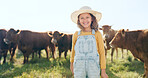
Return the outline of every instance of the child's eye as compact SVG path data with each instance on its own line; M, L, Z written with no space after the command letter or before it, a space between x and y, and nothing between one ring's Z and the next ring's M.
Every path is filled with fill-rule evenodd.
M90 17L85 17L88 18Z
M85 19L83 17L80 19Z

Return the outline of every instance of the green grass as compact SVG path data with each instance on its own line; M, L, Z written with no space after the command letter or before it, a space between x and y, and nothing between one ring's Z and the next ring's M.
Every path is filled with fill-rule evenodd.
M71 78L73 77L71 72L69 68L70 68L70 52L68 52L68 54L67 59L64 58L64 54L62 54L62 58L60 59L58 58L58 54L55 55L57 56L55 60L50 56L50 59L46 59L46 54L43 49L42 51L42 56L39 60L38 56L34 56L36 57L33 59L31 59L31 55L30 54L29 63L27 64L22 64L23 62L23 56L21 52L19 50L16 54L14 63L10 63L9 58L10 60L10 56L8 53L7 59L7 63L0 65L0 78ZM130 51L128 56L126 52L124 52L124 56L123 60L121 57L121 53L119 50L118 58L116 58L116 53L114 53L114 58L113 62L111 62L110 57L110 53L108 50L107 62L107 66L106 71L109 77L110 78L141 78L144 72L144 64L136 59L135 61Z

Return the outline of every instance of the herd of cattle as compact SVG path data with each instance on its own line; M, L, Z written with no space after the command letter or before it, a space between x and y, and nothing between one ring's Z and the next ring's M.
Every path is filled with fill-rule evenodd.
M6 58L8 50L10 51L11 57L10 61L14 60L13 59L13 55L14 57L16 47L18 47L18 49L22 52L24 57L24 62L22 63L27 63L28 61L29 55L32 54L32 59L34 55L34 52L38 52L39 53L39 57L40 59L41 55L40 53L42 49L45 49L47 57L48 60L49 56L48 58L49 54L49 48L52 53L53 58L55 58L54 56L55 50L55 46L57 46L59 51L59 57L61 57L61 53L64 52L65 52L65 57L66 59L67 51L70 50L71 50L72 42L72 34L67 34L61 33L57 31L53 32L54 33L50 32L34 32L27 30L15 30L11 28L11 29L7 31L3 29L0 30L0 60L3 55L4 59L3 63L7 62L6 61Z
M111 26L105 25L103 26L101 26L103 27L98 29L103 30L103 34L105 45L105 47L106 45L105 50L107 50L111 48L110 46L112 46L112 49L114 50L113 48L120 48L130 50L134 57L140 59L144 64L144 70L145 68L144 76L147 78L148 78L148 29L143 30L139 30L131 31L122 29L117 31L112 29L111 30ZM113 51L112 52L111 54L113 54Z
M64 54L65 58L66 58L68 50L72 51L71 50L72 44L72 34L68 34L59 32L58 31L50 32L34 32L27 30L14 30L12 27L10 30L0 29L0 62L2 57L4 57L4 59L3 64L4 62L5 64L8 51L9 51L11 56L10 61L13 61L13 57L15 53L16 48L17 48L22 52L24 57L24 62L22 63L27 63L28 61L29 55L32 54L32 59L34 56L34 52L38 52L39 56L40 59L41 55L41 53L40 55L42 49L45 49L47 57L48 60L49 58L49 49L52 53L53 58L55 58L54 55L55 51L55 47L58 47L59 53L59 58L61 58L61 53L64 52ZM108 25L105 25L101 27L103 28L98 28L103 31L104 44L105 50L105 54L107 54L107 50L112 49L111 56L111 61L113 61L113 53L116 48L117 51L115 52L119 52L117 48L121 48L123 53L123 49L125 49L130 50L134 57L140 59L144 64L145 73L144 74L145 77L148 78L148 29L143 30L139 30L131 31L122 29L117 31L110 28L112 27ZM122 56L123 58L123 55Z

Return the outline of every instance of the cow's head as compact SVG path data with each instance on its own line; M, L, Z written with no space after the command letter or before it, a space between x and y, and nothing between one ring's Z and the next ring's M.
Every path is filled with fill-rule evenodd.
M111 48L109 44L109 43L111 40L113 35L112 31L111 26L107 25L103 25L102 28L98 28L103 31L103 38L105 45L104 45L106 49L110 49Z
M122 29L120 30L116 33L114 37L109 44L113 47L118 47L122 48L125 42L125 31L126 30Z
M51 42L56 45L57 45L59 40L64 36L64 33L61 33L57 31L52 32L54 33L49 33L49 34L52 38Z
M111 33L110 34L111 30L111 26L107 25L103 25L102 28L98 28L103 31L103 37L104 39L108 39L109 38Z
M18 32L19 34L20 30L15 30L11 28L7 33L5 39L4 37L4 41L6 44L15 43L16 43L18 39Z

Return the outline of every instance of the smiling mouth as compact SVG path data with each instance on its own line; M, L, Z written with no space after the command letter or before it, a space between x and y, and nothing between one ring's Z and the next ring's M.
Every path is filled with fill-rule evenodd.
M83 23L84 25L88 25L90 23Z

